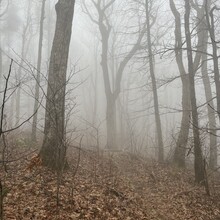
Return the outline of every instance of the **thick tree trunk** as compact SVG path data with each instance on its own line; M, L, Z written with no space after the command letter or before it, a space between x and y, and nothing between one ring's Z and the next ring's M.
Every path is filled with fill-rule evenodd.
M199 129L198 115L197 108L196 100L195 83L195 71L193 66L192 45L191 47L190 23L189 25L190 17L190 11L191 9L190 4L190 0L185 0L185 14L184 18L185 24L185 28L186 42L187 48L188 66L189 76L190 96L192 112L193 131L194 143L194 154L195 158L194 162L195 174L195 179L197 183L204 183L205 178L203 157L201 147Z
M37 73L35 89L35 97L34 106L34 110L33 112L35 113L33 117L32 130L32 141L35 142L36 142L37 138L36 139L37 124L38 114L37 110L39 103L40 82L41 65L42 57L42 53L43 35L44 20L45 10L45 6L46 0L43 0L42 3L41 13L40 24L39 40L38 49L38 54L37 69Z
M59 0L55 7L57 15L56 27L51 54L49 69L48 84L47 92L46 109L44 136L43 144L40 152L40 156L44 165L54 169L63 169L65 165L66 161L66 154L65 131L65 103L66 81L66 76L70 41L71 37L72 23L74 10L75 0Z
M153 55L152 51L151 32L150 20L149 9L149 4L148 0L146 0L146 12L147 28L147 32L148 52L150 69L150 73L152 86L154 103L154 109L156 125L157 136L158 150L158 160L159 162L163 162L164 158L164 150L162 133L161 122L159 110L159 104L157 90L155 74L154 68Z

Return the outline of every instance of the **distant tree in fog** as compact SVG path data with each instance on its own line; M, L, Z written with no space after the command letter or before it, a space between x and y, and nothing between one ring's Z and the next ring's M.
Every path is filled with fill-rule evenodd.
M153 3L151 1L151 3L147 0L145 0L146 21L147 25L147 34L146 32L147 38L147 48L150 71L150 74L152 87L153 95L154 107L154 111L156 126L157 138L158 156L158 160L159 162L163 162L164 158L164 148L162 131L161 124L160 114L159 109L159 105L156 80L155 74L154 59L154 55L152 50L151 29L153 25L155 22L156 17L154 17L151 15L151 11L152 5L149 5ZM153 17L153 19L150 18Z
M121 82L125 68L131 59L141 47L141 43L145 33L144 28L139 31L137 38L135 42L131 47L129 51L125 53L124 57L122 59L119 63L116 72L115 80L111 86L110 72L109 65L110 67L109 57L110 41L112 29L111 20L110 16L113 12L115 0L111 0L105 1L98 0L96 1L92 1L92 5L96 10L97 14L96 18L92 13L92 10L87 6L86 1L83 1L83 7L85 11L93 23L94 22L98 27L101 37L101 64L103 76L105 92L106 100L106 116L107 138L107 148L112 149L117 148L116 137L116 101L118 98L121 91Z
M36 112L36 114L35 113L33 117L32 130L32 141L35 142L36 142L37 122L38 116L38 114L37 110L39 103L40 82L41 66L42 54L43 42L43 38L44 22L45 10L45 6L46 0L42 0L41 14L40 19L40 26L39 35L38 52L37 69L36 83L35 88L35 94L34 107L33 112Z

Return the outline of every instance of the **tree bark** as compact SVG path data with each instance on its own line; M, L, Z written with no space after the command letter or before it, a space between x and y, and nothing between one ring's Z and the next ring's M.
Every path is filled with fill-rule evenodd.
M56 170L63 169L66 163L66 154L65 131L65 104L66 82L66 76L70 42L72 29L72 25L74 10L75 0L59 0L55 7L57 16L56 26L54 38L52 48L49 68L48 83L46 105L45 125L44 132L44 138L42 147L40 152L40 156L44 165Z
M35 142L36 142L37 138L36 136L37 128L37 124L38 114L37 110L39 103L40 82L41 67L42 55L43 34L44 20L45 10L45 6L46 0L43 0L42 3L41 11L40 26L39 38L38 51L37 71L36 83L35 88L35 94L34 109L34 113L32 127L32 141Z
M213 53L212 52L213 57L214 75L214 80L216 89L217 101L217 113L220 121L220 75L218 57L218 48L215 35L215 28L214 13L213 15L214 11L215 10L219 9L215 6L209 12L208 8L208 1L206 0L206 8L205 6L206 14L206 18L207 26L211 40L212 47Z
M146 0L146 11L147 29L147 33L148 53L150 69L150 73L152 86L154 103L154 109L156 125L158 148L158 160L159 162L163 162L164 158L164 150L162 133L161 122L159 110L159 103L158 98L156 81L155 74L154 65L152 48L151 33L150 17L149 12L149 4L148 0Z
M194 155L195 159L194 161L195 177L195 181L198 183L204 183L205 178L203 157L201 147L199 129L198 115L197 108L196 100L195 83L195 71L193 65L193 58L192 53L190 25L189 20L190 22L190 10L191 12L190 0L185 0L185 13L184 17L185 25L185 32L187 49L188 65L189 79L190 93L190 97L192 112L193 133L194 143Z
M187 74L183 63L182 42L181 21L180 13L177 10L173 0L170 0L170 7L173 14L175 18L175 56L178 67L179 70L182 83L182 118L181 123L180 130L177 141L173 159L175 164L177 164L178 167L183 168L185 167L185 163L186 145L187 145L190 126L191 106L190 102L189 85L189 79Z
M209 134L210 146L209 167L214 170L217 166L217 138L216 133L217 135L216 128L216 121L215 114L214 105L210 80L208 73L207 54L208 32L207 28L206 27L207 23L206 20L201 21L204 19L204 13L202 13L202 14L199 18L198 34L199 32L201 36L202 45L201 51L203 52L202 57L202 65L201 69L202 77L205 93L207 105L208 117L209 127L210 131ZM204 0L204 7L203 11L204 11L207 6L209 11L210 7L210 3L209 2L208 6Z

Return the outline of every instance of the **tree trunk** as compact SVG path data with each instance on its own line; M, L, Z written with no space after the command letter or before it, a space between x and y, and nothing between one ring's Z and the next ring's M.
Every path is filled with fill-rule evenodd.
M103 75L105 92L107 104L107 108L111 108L115 108L115 103L120 93L120 89L122 77L126 66L131 59L140 48L140 44L145 32L142 30L138 37L136 42L126 56L122 59L116 72L115 81L115 85L111 88L109 72L108 50L109 48L109 39L112 28L109 21L109 15L107 15L108 9L113 7L115 0L112 0L108 2L102 1L92 1L92 2L98 13L98 20L94 19L92 14L90 14L90 10L86 7L85 0L82 1L85 8L86 12L91 20L98 25L101 36L102 45L101 64ZM110 118L116 118L116 113L114 109L106 110L106 111L107 130L116 126L116 122L112 122ZM118 147L111 145L115 143L116 137L116 131L112 132L108 131L107 134L107 147L110 149ZM111 102L114 106L110 106ZM112 135L110 138L108 135Z
M175 4L173 0L170 0L170 7L173 14L175 18L175 56L178 67L179 70L182 83L182 118L181 123L180 130L177 141L173 159L175 164L177 164L178 167L183 168L185 167L185 163L186 145L187 145L190 126L191 107L190 103L189 84L189 80L183 63L182 42L181 20L181 18L180 14L176 8Z
M117 148L116 143L116 101L113 97L109 97L107 100L107 108L106 113L107 119L106 117L107 133L107 147L110 149L115 149Z
M37 69L37 73L35 89L35 94L34 109L34 113L35 113L33 117L32 130L32 141L35 142L36 142L37 138L36 140L37 123L38 115L37 109L39 104L39 99L40 83L41 65L42 57L42 53L43 35L44 20L45 10L45 6L46 0L43 0L42 3L41 13L40 24L39 40L38 49L38 54Z
M217 138L216 133L217 135L216 128L216 121L215 114L214 105L210 80L208 73L207 61L207 57L206 52L207 52L208 32L206 27L207 23L208 22L199 22L201 23L201 27L199 31L201 31L202 37L201 35L202 41L202 51L204 52L202 55L202 65L201 69L202 77L205 93L207 105L208 117L210 133L209 132L210 146L209 166L209 167L214 170L217 166ZM210 3L209 5L205 5L205 7L208 7L208 11L210 7ZM203 17L199 18L202 19L202 18Z
M30 42L31 37L27 41L27 35L29 28L31 19L29 18L31 17L30 12L32 1L28 1L27 18L26 23L23 28L22 38L21 59L18 69L17 75L17 79L18 87L16 93L16 126L18 126L20 122L20 113L21 91L21 84L22 84L21 80L22 70L27 53Z
M59 0L55 7L56 9L57 17L55 33L52 48L49 68L48 83L47 93L46 108L45 123L43 144L40 152L40 156L44 165L56 170L63 169L66 163L66 154L65 131L65 103L66 81L66 76L70 41L71 37L72 23L74 10L75 0Z
M106 108L106 118L107 138L107 147L108 149L112 149L116 148L115 143L116 145L115 138L116 140L115 129L115 109L114 111L115 102L111 89L109 76L108 59L108 43L110 31L110 29L108 30L101 22L99 26L99 27L102 38L102 48L101 63L103 75L105 90L106 99L107 103Z
M185 168L185 162L186 148L188 140L189 131L190 127L190 121L191 113L190 109L191 107L190 103L189 84L188 76L185 74L186 75L181 77L182 81L182 117L180 131L178 137L174 154L174 159L173 157L174 162L177 166L181 168Z
M3 82L2 78L3 80L2 74L3 76L3 60L2 53L1 42L0 45L0 91L2 91L3 86L2 83L3 85L2 80ZM0 95L0 106L2 106L2 95ZM0 37L0 42L1 40L1 35Z
M161 122L159 110L158 96L157 91L156 81L154 67L153 56L152 49L151 34L151 30L149 10L149 4L148 0L146 0L146 11L147 29L147 33L148 53L150 69L150 73L152 84L153 96L154 102L154 106L156 126L157 135L158 149L158 160L159 162L163 162L164 158L164 150L162 133Z
M207 62L207 55L203 53L202 58L203 63L202 70L202 77L205 91L206 101L208 102L207 106L208 114L209 127L210 131L209 135L210 139L210 149L209 166L212 170L213 169L217 167L217 149L216 122L214 106L214 103L212 97L212 93L210 81L208 73Z
M205 6L206 12L206 17L207 27L210 35L212 47L213 53L212 52L213 57L214 75L214 80L216 89L217 101L217 113L220 121L220 77L219 65L218 58L218 48L215 35L215 25L214 16L213 14L214 10L217 10L217 7L215 6L209 11L209 5L207 0L206 1L206 8ZM210 19L209 17L210 15Z
M22 68L24 63L25 55L24 56L25 52L24 53L25 45L25 35L23 32L22 41L22 48L21 57L21 61L19 65L17 77L17 83L18 87L16 93L16 126L18 126L20 122L20 110L21 94L21 80Z
M193 66L192 45L191 47L190 22L189 24L190 18L190 11L191 9L190 4L190 0L185 0L185 13L184 17L185 25L185 32L187 49L188 65L189 79L190 93L190 97L192 112L193 133L194 141L194 154L195 158L194 163L195 175L195 179L197 183L204 183L205 178L204 171L204 165L201 147L199 129L198 116L196 100L195 83L195 71Z

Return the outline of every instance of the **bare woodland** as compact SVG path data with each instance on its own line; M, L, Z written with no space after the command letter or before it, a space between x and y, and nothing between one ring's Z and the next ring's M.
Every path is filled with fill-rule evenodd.
M220 73L220 2L216 0L105 0L20 0L0 0L0 188L0 220L9 219L110 219L196 219L215 220L220 219Z

